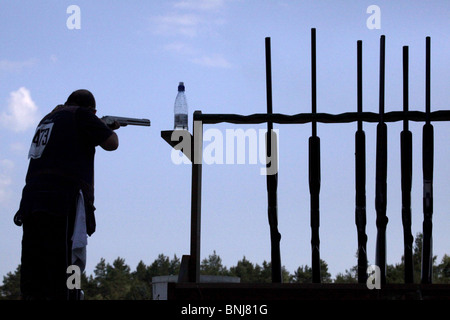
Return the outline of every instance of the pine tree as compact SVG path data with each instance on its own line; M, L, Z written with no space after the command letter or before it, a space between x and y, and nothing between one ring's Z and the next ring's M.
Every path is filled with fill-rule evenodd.
M290 282L297 283L311 283L312 281L312 268L307 265L303 266L300 266L294 273L291 277ZM320 269L321 283L328 283L332 282L331 278L331 274L328 271L328 264L320 258L321 271Z
M87 276L84 272L81 278L81 286L87 300L118 300L122 299L135 300L141 300L152 299L152 277L166 275L179 275L180 260L176 255L171 259L161 253L148 267L143 261L139 262L134 272L130 272L130 268L120 256L110 265L103 257L94 269L94 275ZM240 283L271 283L271 262L263 261L262 265L254 264L244 257L228 270L223 264L219 255L215 252L202 260L201 269L201 274L235 276L240 278ZM16 270L3 277L3 284L0 288L0 300L20 299L20 264ZM312 270L308 265L300 266L292 275L282 266L282 275L283 283L312 283ZM439 265L436 265L437 256L433 256L433 283L450 283L450 256L446 254ZM404 261L403 256L401 262L394 265L387 265L387 283L404 283ZM416 236L413 252L414 271L415 283L420 283L421 250L422 246L422 236L419 232ZM357 283L357 267L355 264L351 269L337 275L334 281L336 283ZM328 264L321 259L321 277L322 283L328 283L332 281L331 276L328 272Z
M446 284L450 284L450 256L446 254L445 254L442 259L442 263L437 266L437 274L438 274L437 278L437 282L440 283Z
M256 283L260 273L261 273L261 268L257 265L255 265L248 260L247 260L245 256L244 255L243 259L238 261L236 266L230 268L230 274L231 276L235 276L240 278L241 283Z
M209 257L202 260L200 268L200 273L206 275L208 275L227 276L229 273L226 267L223 266L221 258L217 255L216 251L214 250L212 255L209 255Z
M0 300L16 300L20 299L21 294L20 293L20 264L16 269L14 273L8 272L6 276L3 277L3 284L0 288Z

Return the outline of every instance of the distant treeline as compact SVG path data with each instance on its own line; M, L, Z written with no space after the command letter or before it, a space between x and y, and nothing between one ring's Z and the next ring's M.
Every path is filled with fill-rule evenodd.
M85 300L141 300L152 299L152 277L166 275L178 275L181 261L175 254L172 259L161 253L151 265L145 265L141 260L133 272L123 258L118 257L111 265L102 258L95 268L93 275L82 274L81 281L81 287L85 294ZM239 277L241 283L271 283L271 263L264 261L261 265L252 263L244 257L236 265L229 268L223 265L220 257L215 251L201 262L201 275L215 275ZM0 288L0 300L20 299L20 264L14 272L9 272L3 279L3 284ZM326 283L357 283L357 266L338 274L333 280L328 270L328 264L321 259L321 282ZM436 263L436 256L433 260L433 283L443 283L450 284L450 256L445 254L440 264ZM309 265L301 266L291 275L284 266L282 269L283 283L311 283L312 271ZM387 266L387 283L404 283L404 265L403 257L401 263ZM414 254L414 275L416 284L420 282L421 251L422 241L422 235L418 234L415 241Z

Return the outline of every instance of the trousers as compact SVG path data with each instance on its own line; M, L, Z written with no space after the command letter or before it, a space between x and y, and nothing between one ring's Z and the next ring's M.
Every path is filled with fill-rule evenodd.
M23 224L22 250L21 265L21 286L22 298L25 300L76 300L80 293L75 289L69 290L66 282L68 277L67 270L68 266L72 264L72 243L71 239L74 225L74 216L71 214L67 216L59 216L51 214L47 212L33 212Z

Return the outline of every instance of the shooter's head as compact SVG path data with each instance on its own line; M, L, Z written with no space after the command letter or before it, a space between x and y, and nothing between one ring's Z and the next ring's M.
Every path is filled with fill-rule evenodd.
M85 89L81 89L75 91L71 94L70 95L65 103L65 105L72 105L89 108L90 109L95 113L96 111L96 104L95 99L92 93L89 91Z

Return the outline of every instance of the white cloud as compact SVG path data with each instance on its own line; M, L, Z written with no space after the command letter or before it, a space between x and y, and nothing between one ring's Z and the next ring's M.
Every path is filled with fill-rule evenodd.
M232 66L230 62L225 58L221 55L214 55L210 56L203 56L199 58L195 58L191 60L197 64L209 67L228 68Z
M21 154L25 152L27 147L22 143L20 142L14 142L10 144L10 150L16 153Z
M224 4L224 0L183 0L174 4L175 9L176 8L183 9L206 10L217 10L222 8Z
M169 43L163 46L164 50L173 53L177 54L192 55L197 53L197 50L195 49L190 45L186 43L180 41L176 41L176 42Z
M153 31L157 34L169 36L174 36L178 35L192 37L196 37L200 35L209 34L214 27L215 26L224 24L225 20L221 18L220 11L218 10L224 8L224 0L182 0L174 4L172 11L152 18L153 26Z
M156 24L155 29L155 33L163 35L180 35L192 37L196 36L198 33L198 27L201 21L198 15L192 14L171 13L163 16L158 16L154 18Z
M199 43L207 43L214 38L215 43L220 42L221 37L220 32L217 27L225 25L226 21L223 17L223 11L218 10L225 8L225 0L180 0L173 5L171 11L152 18L153 24L152 28L154 33L162 36L167 36L171 38L171 42L162 46L163 50L182 57L196 64L209 67L224 68L230 68L232 65L222 54L213 54L205 51L210 49L210 45L200 47ZM192 41L193 38L199 39L199 41Z
M36 63L36 59L27 59L29 60L21 61L0 60L0 71L13 72L17 72L22 70L22 69L31 67L35 65Z
M0 123L7 128L12 130L18 132L24 131L36 125L39 119L38 117L37 110L38 108L32 99L29 90L24 87L22 87L17 90L10 93L10 98L8 104L7 111L2 113L0 116Z
M0 204L1 204L8 200L11 196L11 192L9 188L9 187L12 183L12 177L11 179L12 172L15 166L13 161L6 159L4 159L0 161Z

